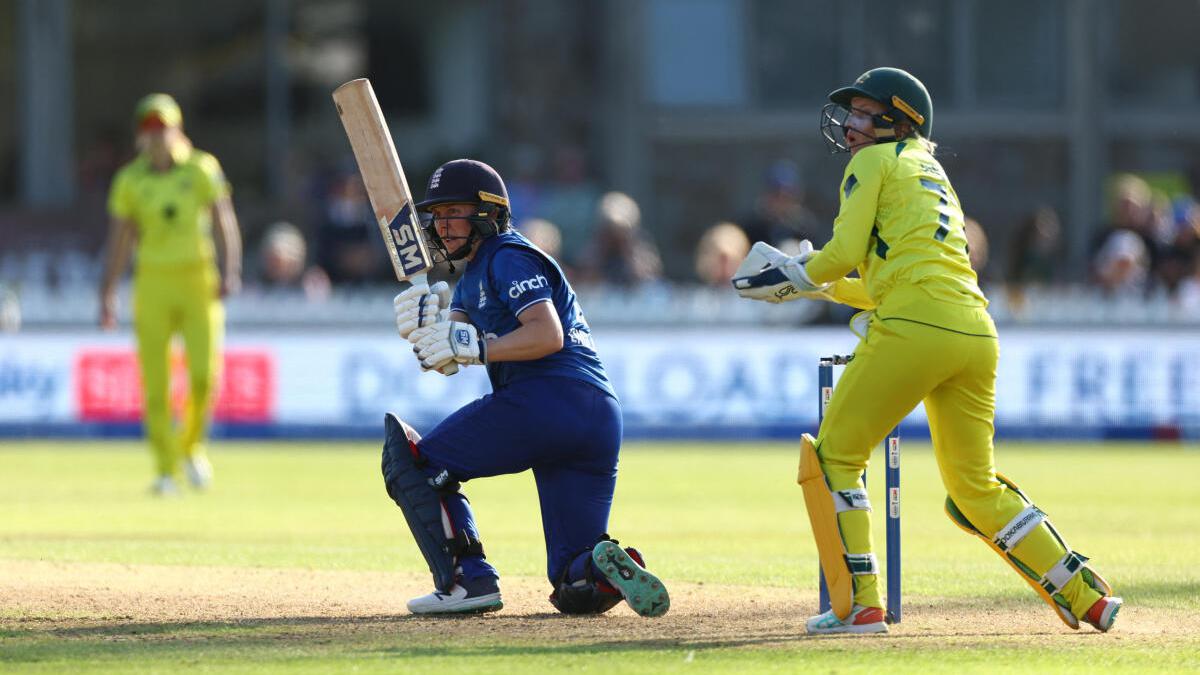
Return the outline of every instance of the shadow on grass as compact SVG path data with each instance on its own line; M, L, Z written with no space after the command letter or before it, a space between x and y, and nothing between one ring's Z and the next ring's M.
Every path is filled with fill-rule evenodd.
M1167 607L1184 605L1188 603L1200 610L1200 580L1137 580L1124 584L1120 578L1108 577L1114 586L1114 594L1122 597L1128 602L1149 607ZM946 609L967 610L985 608L1010 609L1017 608L1029 602L1041 603L1040 599L1029 589L1027 593L1014 596L1010 593L982 593L976 596L956 597L921 598L917 604L935 609ZM906 601L906 606L914 604Z
M902 625L892 634L864 641L858 636L806 636L801 625L787 628L707 625L690 622L687 617L650 622L635 616L573 617L543 612L535 615L477 615L450 617L421 617L405 615L271 617L238 620L130 622L118 620L73 627L48 626L35 618L27 630L13 630L14 622L6 622L0 664L44 664L152 662L192 663L230 660L244 665L294 659L377 660L549 658L631 653L656 654L751 649L841 652L853 649L879 653L894 650L942 650L999 648L996 638L1040 641L1063 632L1047 613L1045 628L1001 636L985 619L966 632L960 624L943 631L925 624L910 632ZM955 610L1005 613L1017 609L1039 611L1040 601L978 597L912 603L913 613ZM1181 592L1178 584L1139 589L1145 595ZM1052 642L1041 645L1047 650L1055 649Z
M848 648L847 638L806 636L803 631L801 611L792 627L700 624L678 616L650 622L635 616L576 617L546 612L516 615L496 614L435 617L403 615L261 617L236 620L186 621L133 621L120 617L84 620L73 626L66 620L9 617L0 621L0 664L127 659L167 659L224 658L268 661L298 656L403 659L462 657L563 656L636 652L701 651L746 648L796 648L834 651ZM905 646L937 649L940 643L997 638L988 618L1013 613L1045 616L1045 624L1019 633L1024 637L1051 637L1063 631L1040 600L1030 592L1027 597L982 595L971 597L939 598L919 597L905 603L910 616L959 614L979 616L978 629L965 631L959 623L943 631L924 622L918 630L905 630L906 623L882 640L853 643L873 651ZM1132 604L1154 607L1196 603L1200 595L1200 581L1177 580L1134 583L1116 588ZM454 634L456 645L446 645L449 634Z
M386 659L576 655L674 650L698 650L786 644L807 638L799 632L774 630L739 636L718 630L700 631L688 624L665 622L648 632L646 620L638 617L571 617L548 613L531 615L501 616L422 617L381 615L357 617L289 617L197 622L112 622L99 625L62 628L34 627L28 630L3 630L7 643L0 651L0 664L93 660L154 659L238 658L251 661L291 657L297 655L343 657L351 652L361 657ZM447 634L455 634L458 645L446 645Z
M1200 608L1200 580L1173 580L1169 581L1147 580L1140 580L1129 583L1121 583L1119 579L1112 579L1115 594L1123 596L1128 602L1161 605L1169 604L1174 605L1186 602L1195 607Z

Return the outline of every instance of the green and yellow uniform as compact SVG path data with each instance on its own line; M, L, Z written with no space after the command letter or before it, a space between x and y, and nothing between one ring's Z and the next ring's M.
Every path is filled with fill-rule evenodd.
M159 475L176 475L180 457L204 453L201 444L205 438L224 331L224 310L220 298L215 249L212 234L214 204L231 193L217 160L209 154L183 145L175 149L175 164L167 171L155 171L144 153L117 172L110 193L108 207L111 216L135 223L137 235L133 299L134 320L144 397L146 435L156 458ZM172 435L169 401L170 341L175 333L183 337L189 373L189 395L180 436Z
M831 241L806 264L805 270L815 284L833 283L829 294L836 300L872 312L868 330L838 383L818 435L817 451L822 469L833 491L858 488L872 449L919 403L924 402L936 458L949 497L975 528L991 537L1027 507L1024 500L996 476L992 447L998 345L996 328L986 310L987 304L968 259L961 203L926 141L913 139L905 142L880 143L862 148L849 161L841 184L840 207ZM1043 526L1022 539L1010 553L1040 576L1061 560L1067 549ZM838 514L839 529L848 554L867 554L873 550L868 510L847 510ZM1101 595L1075 575L1060 591L1076 617L1081 617ZM854 576L854 602L869 607L883 607L876 575ZM859 279L843 278L857 268Z

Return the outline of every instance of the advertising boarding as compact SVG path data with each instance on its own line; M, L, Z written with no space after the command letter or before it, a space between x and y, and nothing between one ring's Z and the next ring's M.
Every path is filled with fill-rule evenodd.
M799 330L603 331L596 345L622 400L628 437L695 438L794 437L817 426L817 362L821 356L852 353L857 339L842 328L812 328ZM470 367L451 377L421 372L408 344L387 333L239 334L228 337L214 417L218 436L376 437L385 411L394 411L422 430L430 428L456 408L491 391L484 368ZM1185 332L1147 330L1086 334L1039 330L1007 330L1002 333L995 422L1000 436L1085 438L1195 435L1200 418L1200 338ZM0 432L6 435L89 434L121 429L135 433L141 410L141 391L132 337L19 334L0 337ZM172 406L181 409L188 390L183 353L177 348L173 363ZM918 407L903 425L908 433L925 434L923 411Z

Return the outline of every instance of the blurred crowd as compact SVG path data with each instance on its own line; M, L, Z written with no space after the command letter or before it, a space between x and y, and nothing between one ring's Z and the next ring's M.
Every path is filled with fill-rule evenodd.
M572 282L582 288L644 289L690 287L722 293L753 241L764 241L790 252L805 238L820 248L833 229L810 209L800 168L788 159L773 162L759 179L758 193L745 208L695 230L690 265L675 267L686 271L668 279L653 225L643 222L643 209L630 194L604 190L590 172L583 152L567 146L548 163L548 172L518 161L508 180L516 228L561 262ZM352 160L348 159L312 172L304 186L307 221L263 218L261 225L247 227L246 293L264 295L282 291L296 293L316 303L328 300L336 289L382 286L391 281L393 274L375 224L367 195ZM1136 175L1124 174L1111 180L1106 223L1099 227L1091 247L1088 283L1105 296L1120 298L1162 296L1183 307L1200 310L1200 206L1188 195L1170 198ZM1071 281L1064 273L1064 231L1058 213L1050 206L1037 206L1014 227L1007 227L1001 265L994 264L986 226L969 217L965 223L971 263L986 287L1002 287L1015 307L1029 287L1051 288ZM100 259L100 250L21 251L9 249L0 256L0 317L21 284L54 286L95 283ZM97 162L87 163L87 183L101 193L107 186ZM829 308L824 319L842 319L837 308Z
M753 241L765 241L788 252L806 238L819 248L832 234L832 224L824 222L808 207L800 169L790 160L775 161L764 174L758 194L745 209L697 230L689 277L667 279L661 251L637 201L626 193L602 190L587 173L577 152L568 152L556 162L557 173L547 182L521 174L510 185L516 228L561 262L574 282L580 285L606 285L626 288L668 282L724 288ZM1176 299L1200 294L1197 259L1200 248L1200 206L1190 195L1170 198L1136 175L1124 174L1112 179L1106 221L1099 228L1091 246L1088 283L1113 297L1164 293ZM387 281L391 274L372 220L366 194L352 166L331 177L319 203L319 219L310 237L315 251L305 256L305 237L294 225L284 238L282 224L274 225L263 239L262 279L269 286L291 284L316 288ZM993 263L987 227L968 215L965 225L971 263L985 285L1052 286L1069 282L1063 261L1066 254L1063 227L1056 209L1044 205L1033 207L1008 235L1003 270ZM267 264L284 247L298 260L289 265Z
M1094 282L1111 295L1142 296L1160 289L1190 305L1195 305L1200 291L1200 280L1197 276L1197 255L1200 250L1200 207L1191 196L1183 196L1171 199L1163 193L1154 191L1146 180L1134 175L1124 174L1114 180L1109 208L1110 222L1097 236L1093 245L1092 272Z

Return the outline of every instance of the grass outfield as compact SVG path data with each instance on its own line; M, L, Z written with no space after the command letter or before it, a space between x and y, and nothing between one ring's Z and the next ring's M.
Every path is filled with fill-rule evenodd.
M904 620L887 637L804 637L803 621L815 608L816 557L795 476L795 445L630 444L624 451L610 530L624 543L637 545L672 591L673 610L661 620L643 620L622 606L601 617L560 617L545 600L544 551L533 483L530 474L471 482L464 488L474 504L490 560L502 570L506 609L493 615L447 619L413 618L403 609L406 598L431 590L427 572L400 514L381 489L376 444L222 443L213 452L218 481L211 493L161 501L148 497L149 455L135 443L6 442L0 446L0 670L47 672L207 670L233 671L492 672L564 670L661 672L923 671L1157 671L1200 670L1200 447L1172 445L1001 445L998 465L1034 498L1072 545L1089 556L1127 602L1112 634L1068 630L986 546L959 531L941 512L943 495L928 445L906 444L903 461ZM882 503L882 474L872 468L873 500ZM876 543L883 543L883 518L876 518Z

